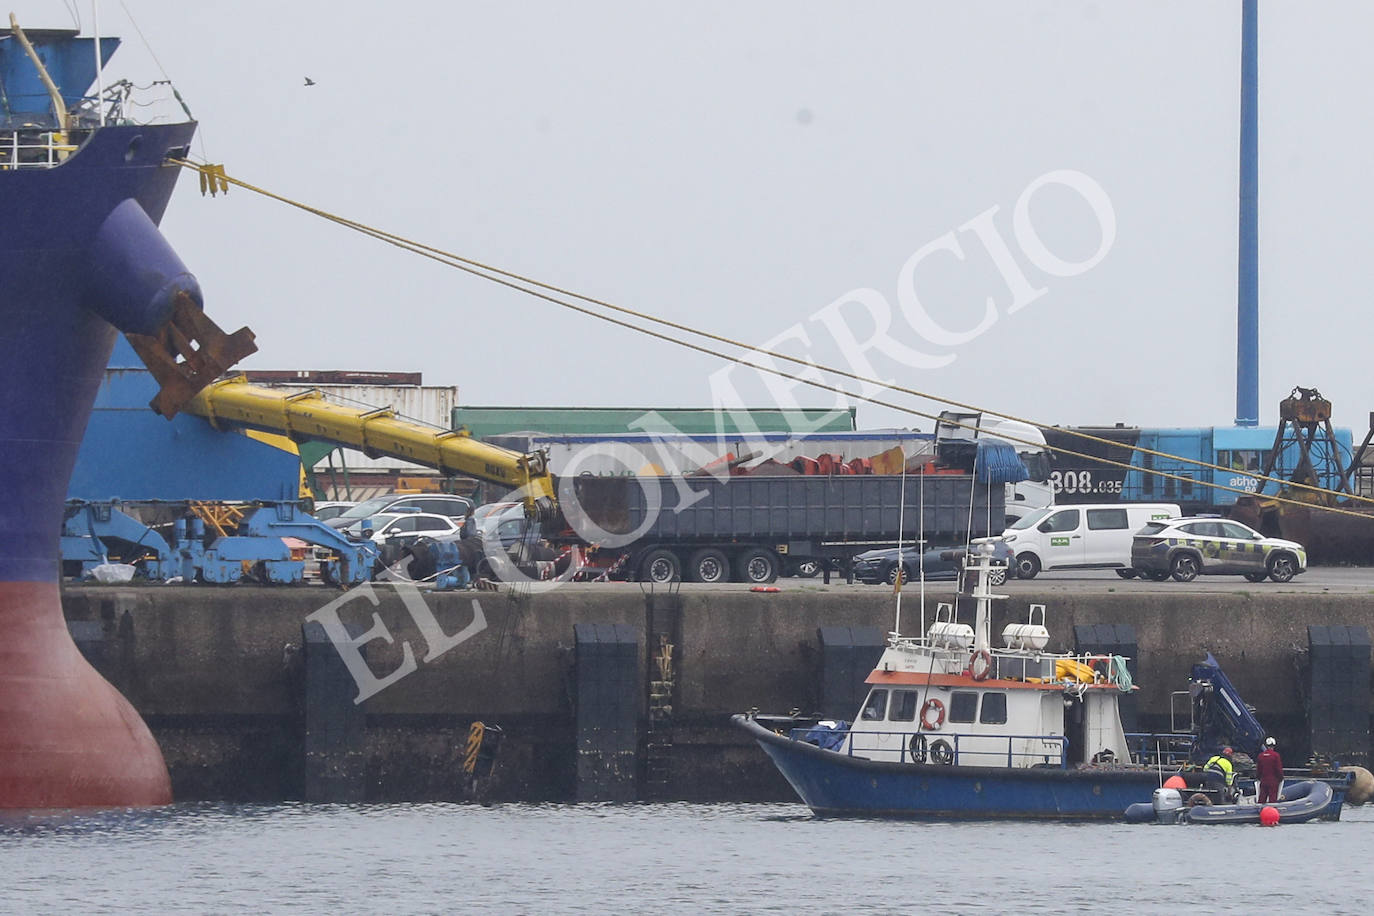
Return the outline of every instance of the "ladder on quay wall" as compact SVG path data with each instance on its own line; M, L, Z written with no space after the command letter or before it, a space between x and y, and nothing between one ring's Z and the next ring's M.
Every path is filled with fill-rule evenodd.
M666 796L671 779L671 762L673 743L673 716L672 697L675 680L673 657L674 645L669 642L667 634L659 634L659 645L650 658L649 684L648 725L646 732L644 761L646 794L652 799Z

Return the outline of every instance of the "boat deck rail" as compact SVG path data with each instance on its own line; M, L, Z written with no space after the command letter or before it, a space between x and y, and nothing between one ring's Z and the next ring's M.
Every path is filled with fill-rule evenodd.
M1152 766L1171 767L1179 767L1189 762L1195 736L1189 733L1147 733L1130 732L1126 733L1128 751L1133 762Z
M48 128L0 128L0 171L24 168L52 168L62 162L79 147L70 142L68 136L60 130Z
M844 750L850 757L897 752L899 762L1018 768L1045 766L1065 769L1068 765L1068 738L1061 735L1026 734L984 734L919 731L901 732L834 729L833 734L847 737ZM812 728L793 728L789 734L791 740L804 741L815 736ZM1040 742L1039 750L1017 749L1016 742Z

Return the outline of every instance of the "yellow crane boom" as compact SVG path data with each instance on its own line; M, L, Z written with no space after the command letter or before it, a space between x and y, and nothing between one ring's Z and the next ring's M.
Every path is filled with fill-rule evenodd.
M466 433L440 430L398 418L390 408L369 409L351 408L328 402L320 391L288 392L249 384L241 375L209 384L186 404L185 411L204 417L217 429L240 426L284 434L297 441L317 440L357 449L372 457L389 456L449 473L462 475L519 489L531 518L552 518L556 512L555 485L544 452L524 454L475 440Z

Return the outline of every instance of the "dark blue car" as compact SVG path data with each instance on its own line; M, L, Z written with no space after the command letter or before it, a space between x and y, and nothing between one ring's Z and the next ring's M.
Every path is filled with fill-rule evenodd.
M962 545L929 546L922 549L914 545L901 549L903 580L911 583L919 578L923 565L926 581L956 580L962 567L962 556L966 548ZM895 583L898 573L898 548L885 548L865 552L854 558L853 570L856 580L868 583ZM1015 577L1014 554L1010 547L999 539L987 542L994 546L993 560L1004 568L994 570L990 577L990 585L1001 585L1010 576Z

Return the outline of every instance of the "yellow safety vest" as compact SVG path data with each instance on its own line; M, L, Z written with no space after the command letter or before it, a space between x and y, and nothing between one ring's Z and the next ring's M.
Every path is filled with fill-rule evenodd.
M1214 771L1219 773L1225 777L1225 783L1228 787L1233 784L1235 774L1234 767L1230 759L1222 755L1218 754L1209 759L1205 765L1204 769Z

